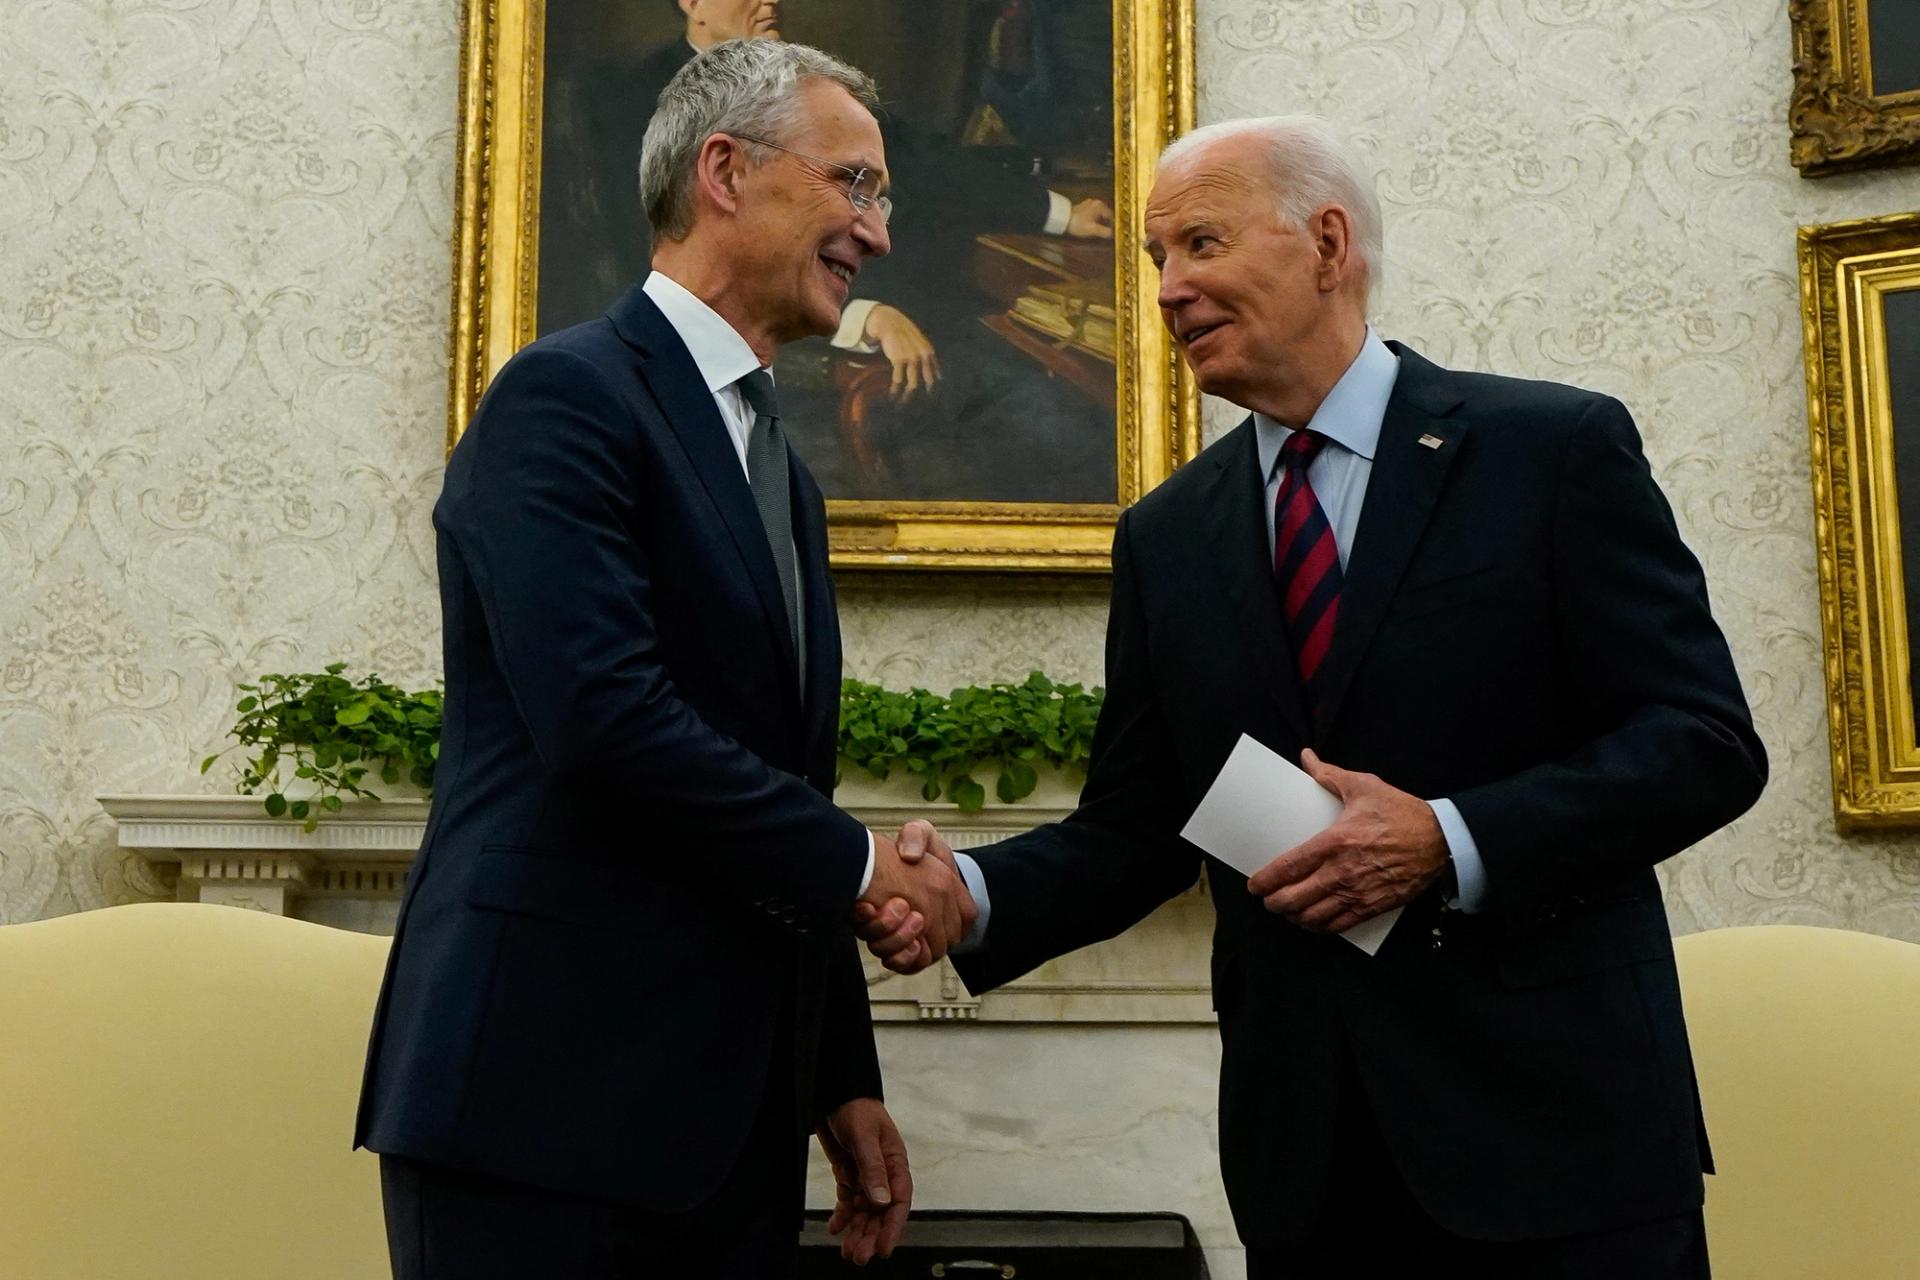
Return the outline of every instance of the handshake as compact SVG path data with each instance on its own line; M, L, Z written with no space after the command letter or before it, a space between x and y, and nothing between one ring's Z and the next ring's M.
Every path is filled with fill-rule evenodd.
M874 831L874 870L865 893L854 905L852 920L856 933L887 968L902 974L917 973L939 960L966 937L979 912L957 867L951 846L928 821L916 820L907 823L894 839Z

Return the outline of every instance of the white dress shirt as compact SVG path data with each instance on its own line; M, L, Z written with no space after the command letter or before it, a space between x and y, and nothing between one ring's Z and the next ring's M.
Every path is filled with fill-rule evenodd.
M763 367L746 341L727 321L693 293L657 269L645 279L642 288L683 341L714 399L745 476L749 440L755 416L746 400L739 380ZM866 868L861 879L859 894L865 894L874 870L874 844L869 831ZM803 627L805 622L803 598L796 593L796 621Z
M762 366L746 340L721 316L681 284L656 269L644 281L642 290L656 305L685 344L713 396L743 470L747 472L747 451L754 415L738 383Z

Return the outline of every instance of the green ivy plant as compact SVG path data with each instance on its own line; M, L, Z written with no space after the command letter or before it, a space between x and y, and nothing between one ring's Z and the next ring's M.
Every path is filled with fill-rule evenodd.
M380 799L366 784L370 774L390 787L404 778L430 795L441 735L443 694L438 690L410 693L371 674L357 681L343 676L347 664L334 663L318 674L262 675L255 684L240 684L239 719L228 732L236 745L201 761L203 776L226 751L246 750L237 791L251 796L263 786L274 787L263 802L268 815L303 820L307 831L313 831L321 814L340 811L344 796ZM314 798L289 800L277 785L279 767L291 763L294 777L314 783Z
M947 794L962 811L975 812L984 806L987 790L972 774L983 766L998 767L995 795L1010 804L1034 792L1040 764L1084 770L1105 691L1055 682L1036 670L1023 682L958 688L945 697L917 688L903 694L851 679L843 682L838 749L841 756L881 780L900 767L921 780L921 795L930 802Z
M390 786L405 778L430 797L439 750L444 695L438 689L411 693L371 675L356 680L345 676L346 664L336 662L318 674L262 675L255 683L239 685L238 719L228 732L236 744L200 762L203 776L224 754L245 750L236 790L249 796L271 786L263 804L268 815L302 821L311 832L323 814L339 812L346 796L378 800L369 777ZM957 688L944 697L918 688L902 693L850 679L842 685L838 752L879 780L900 768L921 780L921 795L931 802L945 794L965 812L979 811L986 802L987 790L972 774L989 767L997 770L994 794L1010 804L1034 792L1041 765L1085 771L1104 690L1054 682L1036 670L1023 682ZM290 800L279 788L280 769L290 763L293 777L313 783L314 797Z

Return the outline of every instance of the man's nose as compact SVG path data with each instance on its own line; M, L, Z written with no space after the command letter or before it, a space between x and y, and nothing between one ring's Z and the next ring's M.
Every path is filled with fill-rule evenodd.
M1159 285L1157 295L1158 305L1165 311L1171 312L1194 301L1198 296L1185 272L1176 262L1170 260L1159 267Z
M890 233L876 208L857 215L851 233L869 256L879 257L887 255L891 249Z

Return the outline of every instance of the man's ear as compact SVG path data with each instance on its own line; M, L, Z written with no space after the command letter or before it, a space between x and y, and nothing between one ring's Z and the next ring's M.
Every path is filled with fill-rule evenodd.
M1354 251L1352 220L1346 209L1338 204L1328 204L1309 216L1306 227L1312 237L1318 261L1316 276L1322 292L1330 292L1352 277L1358 264Z
M697 154L694 175L694 191L696 203L708 203L730 214L738 211L739 185L746 161L743 147L727 135L715 134L705 140Z

